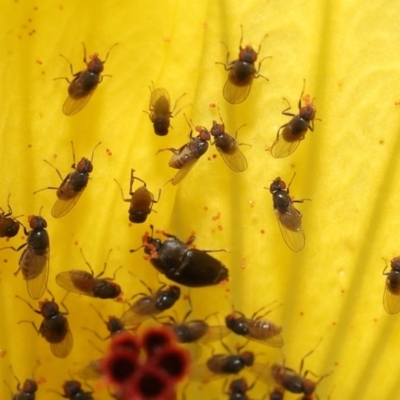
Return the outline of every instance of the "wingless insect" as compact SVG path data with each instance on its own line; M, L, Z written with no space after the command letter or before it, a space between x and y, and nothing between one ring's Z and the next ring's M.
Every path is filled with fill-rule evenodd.
M134 223L142 223L146 221L147 217L152 211L153 204L158 202L160 198L161 194L161 188L159 191L158 199L154 200L153 194L148 190L145 182L141 179L133 176L135 171L131 168L130 188L129 193L131 197L129 200L124 198L123 190L119 183L115 180L118 185L120 186L122 198L124 202L130 202L129 215L129 220ZM132 189L133 184L135 179L143 183L143 186L141 186L134 191Z
M168 239L163 242L159 239L153 239L153 226L151 226L152 232L150 237L147 232L142 239L144 250L145 254L150 255L150 261L155 268L169 279L184 286L193 287L201 287L215 285L223 281L228 279L229 273L228 269L219 261L207 254L211 251L225 251L223 250L200 250L187 246L195 241L194 235L185 243L179 240L176 236L163 232Z
M87 67L87 69L76 73L73 72L72 64L64 56L60 54L70 65L71 74L73 75L73 79L71 82L67 77L55 79L65 79L69 83L68 92L68 96L64 103L62 110L65 115L70 116L76 114L85 107L97 87L99 83L101 83L105 75L101 75L110 52L117 44L117 43L112 46L108 52L104 61L100 60L99 55L95 53L89 57L91 61L87 62L86 57L86 48L83 42L84 56L83 60Z

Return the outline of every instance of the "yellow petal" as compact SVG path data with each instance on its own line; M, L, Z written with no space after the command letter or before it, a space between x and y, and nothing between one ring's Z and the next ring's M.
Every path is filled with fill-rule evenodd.
M116 2L72 1L55 3L42 0L28 3L16 0L3 5L0 74L2 92L1 145L2 189L1 205L5 210L9 193L14 214L26 225L26 215L42 213L48 223L51 245L49 288L59 302L65 293L53 280L59 271L87 268L78 251L81 247L95 271L100 271L109 249L113 249L108 264L109 275L121 264L117 277L127 297L144 290L129 270L154 289L158 288L157 275L140 250L132 255L128 249L140 247L141 237L150 223L183 239L195 230L199 249L228 249L230 253L214 255L230 268L230 285L191 290L194 318L203 318L217 310L220 323L233 306L249 315L274 300L284 304L267 317L282 325L285 342L283 351L288 366L297 370L301 359L323 338L321 344L305 362L305 368L319 375L334 371L317 389L321 399L370 399L395 399L399 389L397 352L400 317L386 315L382 303L384 284L382 256L389 260L399 254L397 205L398 157L400 146L398 138L398 18L394 8L383 1L368 3L359 0L328 2L313 0L305 2L252 1L194 2L186 1ZM66 300L75 345L67 360L54 359L48 344L27 324L17 324L22 320L33 320L38 327L42 318L13 296L18 295L29 300L24 280L11 274L17 269L19 254L4 249L0 279L2 328L0 332L1 376L13 389L16 385L8 368L10 364L21 381L31 376L36 362L41 362L34 377L47 381L39 386L38 399L55 398L47 390L61 390L62 382L92 359L102 356L89 343L89 339L104 349L108 346L82 327L91 328L106 337L106 328L88 303L94 304L105 316L123 314L122 304L92 300L72 293ZM165 185L160 202L144 225L128 226L128 204L123 202L115 179L122 185L127 198L131 167L155 194L176 171L168 167L169 153L154 154L161 148L185 145L189 131L183 112L197 125L209 126L219 115L211 104L217 104L229 133L246 124L238 133L238 141L251 144L242 148L250 167L242 175L230 171L212 147L179 186ZM288 99L295 113L304 78L318 110L315 128L290 158L275 160L264 150L273 143L277 129L289 119L281 114ZM242 25L244 33L243 45L250 43L257 49L266 33L259 58L272 57L263 61L260 73L270 80L256 79L246 102L235 106L226 103L221 93L227 74L222 65L228 46L231 60L237 57ZM50 161L65 177L72 163L70 141L74 142L76 159L89 156L97 143L103 142L95 152L93 178L75 208L63 219L55 220L50 213L56 198L52 190L32 194L38 189L61 184L55 172L43 159ZM307 247L296 255L285 246L274 217L270 192L265 189L277 175L287 182L297 173L290 190L292 196L313 200L296 206L302 212ZM113 44L118 43L105 64L105 77L85 108L75 116L67 117L60 111L67 95L67 82L53 78L71 77L69 66L59 53L72 62L74 73L83 69L81 41L90 55L97 52L102 60ZM172 101L187 92L176 109L186 106L172 121L173 129L166 138L155 136L147 114L150 82L169 91ZM192 383L187 392L189 399L223 398L221 379L197 391L198 385ZM250 344L246 347L256 352L260 363L282 362L283 354L276 350ZM249 397L261 398L268 388L258 381ZM26 240L21 234L2 245L19 247ZM182 300L176 311L180 319L188 311L189 304ZM96 398L107 398L107 390L96 386ZM238 340L232 336L225 341L233 348ZM3 385L1 398L9 397L8 389ZM202 360L212 353L204 347Z

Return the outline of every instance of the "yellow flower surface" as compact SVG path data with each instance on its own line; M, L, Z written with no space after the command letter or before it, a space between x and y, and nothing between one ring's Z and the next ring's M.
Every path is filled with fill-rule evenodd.
M14 215L27 227L27 216L40 213L47 220L51 246L49 288L59 303L66 292L55 283L55 274L73 269L87 269L79 251L80 247L96 273L101 271L110 248L106 277L122 266L116 275L126 298L147 290L130 272L156 290L159 286L157 273L140 250L132 254L151 224L184 240L194 231L198 249L225 249L229 252L212 254L230 268L229 284L190 290L193 307L192 317L202 319L215 312L208 322L221 325L233 306L248 316L272 302L283 303L266 317L283 327L283 351L250 342L245 349L255 352L257 362L265 365L286 360L286 365L298 371L301 358L320 343L303 368L319 376L332 372L316 389L321 400L396 399L399 395L399 343L400 315L387 315L382 304L385 262L400 254L398 201L400 136L399 35L397 6L381 0L369 3L361 0L318 1L238 0L214 1L44 1L3 0L1 15L0 86L1 94L1 208L6 209L8 195ZM67 359L54 358L47 342L22 320L34 321L38 328L42 318L14 295L23 297L37 310L38 302L29 298L21 273L14 277L20 254L9 249L0 252L1 318L0 341L0 377L16 392L10 365L21 381L33 376L40 382L37 399L54 399L62 384L90 361L103 356L90 342L105 351L109 345L84 328L90 328L105 338L107 329L90 304L104 315L121 315L128 307L121 302L98 300L72 293L65 299L75 346ZM167 166L171 153L157 150L170 147L178 148L188 141L189 128L183 114L195 124L210 128L213 120L220 120L218 111L218 106L227 130L232 134L242 125L237 141L251 145L240 147L250 166L244 173L231 172L213 146L178 186L164 185L177 171ZM304 79L317 110L314 132L309 132L294 154L284 159L275 159L265 150L273 144L278 128L291 118L280 114L289 101L295 114ZM231 60L237 58L242 24L244 33L243 46L250 43L257 50L262 40L259 60L265 59L259 72L266 78L255 79L248 99L239 105L228 104L221 94L228 75L223 66L228 46ZM283 241L273 210L269 184L278 176L288 183L296 172L289 194L297 199L312 199L296 206L302 213L306 244L303 251L294 254ZM88 56L97 52L102 60L116 42L105 65L105 77L84 109L70 118L61 112L69 84L60 77L72 79L69 65L59 54L71 61L74 73L84 69L82 42L86 45ZM70 214L55 220L50 213L56 198L55 190L33 191L61 185L55 170L42 160L49 161L66 177L72 163L71 140L74 144L76 161L89 156L97 143L102 142L94 153L94 168L87 189ZM162 186L162 197L145 224L131 225L128 219L129 204L122 201L118 181L127 197L131 167L155 195ZM166 137L155 136L148 114L151 82L168 90L173 104L184 93L175 110L183 109L172 121L173 128ZM192 381L186 389L186 399L225 399L223 378L204 385ZM271 389L259 379L248 396L259 400ZM104 382L92 382L97 400L110 398ZM179 320L189 310L189 302L183 297L174 309ZM0 246L21 246L26 240L22 230L16 237ZM232 334L223 341L232 349L246 341ZM213 352L207 345L196 363L204 362ZM0 385L0 398L11 398L7 385ZM248 370L242 374L250 384L258 378ZM216 353L226 352L219 342L211 344ZM300 395L286 394L285 399L298 399Z

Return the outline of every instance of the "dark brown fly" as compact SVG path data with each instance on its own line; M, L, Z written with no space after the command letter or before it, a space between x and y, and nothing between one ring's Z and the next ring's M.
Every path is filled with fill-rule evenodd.
M131 169L130 187L129 192L131 199L125 199L124 197L123 190L120 184L115 180L120 187L123 201L130 203L129 214L129 220L133 223L142 223L146 221L147 217L152 211L153 204L158 202L162 193L160 188L158 198L159 199L155 200L153 195L147 188L146 182L137 177L134 177L135 170ZM144 186L141 186L134 191L132 189L134 181L135 180L142 182Z
M24 279L26 280L28 293L32 299L40 299L47 287L49 271L49 266L50 246L48 234L46 230L47 224L46 220L40 216L29 215L28 220L31 230L29 232L24 226L24 232L27 237L27 242L16 248L12 246L2 248L1 250L10 248L15 251L24 250L19 260L19 269L14 273L15 277L21 270Z
M74 115L84 108L86 104L87 104L99 83L101 83L104 75L101 75L104 69L104 65L108 58L110 52L117 44L113 45L108 52L104 61L100 59L97 53L95 53L89 57L91 61L87 62L86 55L86 48L83 42L84 56L83 60L87 67L87 69L76 73L73 72L72 64L62 55L61 55L70 65L71 74L73 75L73 80L71 81L67 78L55 78L58 79L66 79L69 84L68 91L68 96L63 105L63 113L68 116Z
M281 388L291 393L298 394L302 394L309 396L313 394L317 386L323 378L331 374L330 373L320 376L318 381L315 382L307 378L307 374L312 373L308 370L303 373L304 360L316 350L314 348L301 359L299 373L287 367L283 364L275 363L271 365L254 364L253 371L258 375L259 379L271 386L275 386L277 385Z
M316 112L316 108L311 100L309 95L303 97L305 87L303 87L298 104L299 111L298 115L288 112L291 108L290 104L287 99L283 99L288 103L288 107L281 114L293 117L289 122L281 126L278 130L276 139L270 149L272 156L276 158L283 158L288 156L294 152L305 137L308 130L314 131L314 121ZM304 106L302 108L302 100L305 102Z
M262 309L253 314L251 318L246 318L243 313L236 311L225 317L226 326L233 332L238 335L243 336L250 340L273 347L282 347L284 343L281 333L282 328L270 321L263 319L263 317L270 312L268 312L262 315L258 315Z
M301 203L305 200L292 200L289 194L289 189L291 182L290 182L286 190L286 184L278 176L270 186L270 191L272 195L274 211L278 221L282 236L289 248L295 252L301 251L304 247L305 243L305 235L302 226L301 213L295 208L293 203Z
M9 204L9 200L10 194L8 197L8 212L5 212L1 207L0 210L0 237L5 237L10 238L15 237L18 233L20 228L20 224L18 220L12 215L12 210Z
M43 160L55 169L62 182L59 187L49 187L36 191L35 193L43 190L50 189L57 190L57 199L52 209L51 213L54 218L61 218L71 211L83 193L89 181L89 175L93 170L93 165L92 163L95 149L102 143L100 142L94 147L90 160L84 157L76 165L75 160L75 156L73 143L71 141L73 157L72 172L70 173L63 179L59 170L46 160Z
M255 63L257 60L257 56L261 49L261 43L257 52L249 45L243 48L242 46L243 36L243 27L241 26L242 33L239 46L239 55L237 60L229 62L229 49L227 53L226 63L218 63L224 65L226 71L228 71L228 78L223 90L223 94L226 101L232 104L238 104L243 102L248 97L254 78L262 77L267 80L269 80L259 73L261 66L263 60L259 62L258 68L256 68ZM262 41L264 40L267 35L265 35Z
M107 260L104 264L103 270L96 277L92 268L85 258L81 248L81 253L91 273L81 270L72 270L59 273L56 277L56 281L60 286L66 290L92 297L104 299L114 299L121 294L121 289L119 285L114 282L115 278L115 272L113 278L99 278L104 274L107 264ZM109 255L111 253L110 249Z
M204 155L208 148L208 142L210 139L210 133L206 128L197 126L196 131L200 133L197 137L193 138L191 130L189 137L190 141L178 149L172 148L160 149L157 153L168 150L174 153L169 162L169 166L179 170L172 180L172 185L177 185L189 172L194 166L202 155Z
M210 144L214 144L227 166L231 169L236 172L242 172L246 170L248 165L245 157L239 148L242 143L237 143L235 134L235 138L225 132L225 124L219 124L215 121L213 121L213 125L210 131L211 134L214 138L214 142Z
M173 285L166 287L166 284L162 284L158 290L154 293L142 280L142 283L147 287L151 294L139 293L133 297L142 296L131 305L130 305L129 309L121 316L120 320L126 328L139 325L142 322L166 310L171 308L180 297L180 287Z
M168 134L169 129L170 125L170 119L177 115L179 111L174 115L174 113L177 103L185 94L183 94L180 98L176 100L175 105L171 111L171 103L169 94L167 90L163 88L154 88L154 82L151 89L150 87L151 95L149 108L149 112L144 111L149 114L150 119L153 123L154 133L160 136L164 136Z
M34 328L50 345L51 350L54 356L61 358L67 357L72 349L73 343L72 335L70 331L68 321L66 317L69 313L68 310L63 302L59 303L65 308L66 312L61 312L58 305L53 298L50 300L39 301L39 310L35 310L32 305L20 297L15 296L25 302L34 312L43 315L43 320L38 330L35 323L31 321L21 321L18 323L26 322L31 324Z
M387 268L387 265L382 274L387 276L385 286L383 300L383 304L386 311L390 314L397 314L400 310L400 257L396 257L391 260L391 269L389 272L385 272Z
M37 382L33 379L26 379L23 384L22 387L19 380L12 370L11 365L10 367L11 371L12 371L13 375L17 382L17 388L18 392L16 393L12 393L12 400L35 400L36 398L36 391L38 390L38 386Z

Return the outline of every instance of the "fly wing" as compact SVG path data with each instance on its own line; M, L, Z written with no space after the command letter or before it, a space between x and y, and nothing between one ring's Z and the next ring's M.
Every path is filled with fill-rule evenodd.
M120 319L122 323L125 327L128 326L135 326L157 314L162 312L155 307L155 303L150 295L142 298L137 302L134 303L128 310L124 312Z
M225 326L209 326L204 336L199 339L199 342L203 344L208 343L219 340L221 340L228 335L231 331Z
M150 105L150 109L154 109L155 106L157 102L161 101L161 105L165 107L168 107L167 111L169 112L169 108L170 100L169 94L166 89L162 88L156 88L151 94Z
M27 289L29 294L32 299L40 299L43 295L47 287L48 278L49 272L49 254L50 250L47 246L45 253L42 255L37 255L31 247L28 247L21 256L20 265L24 273L24 277L27 283Z
M85 271L77 270L69 270L71 271L60 272L56 277L56 282L65 290L74 292L91 297L95 297L93 293L93 289L95 282L95 278L89 273Z
M292 205L288 207L287 212L280 212L276 209L275 212L281 232L283 238L289 248L295 252L299 252L304 248L305 242L305 236L304 232L302 228L301 219L301 213Z
M280 132L278 136L275 140L271 148L271 153L274 158L283 158L288 156L294 152L300 144L301 140L290 142L285 141L282 136Z
M284 341L282 335L279 333L274 334L269 337L259 337L255 331L253 335L253 332L245 337L253 341L261 344L279 348L283 346L284 345ZM252 331L252 327L249 327L250 331Z
M271 366L270 364L266 364L254 363L251 368L252 371L256 377L256 380L260 379L262 381L268 385L269 386L276 386L276 382L273 378L271 370Z
M68 199L64 199L58 198L55 203L52 209L51 213L54 218L60 218L64 216L72 210L72 209L78 201L83 192L85 188L84 187L81 191L77 192L74 192L77 194L73 197Z
M63 358L67 357L72 349L73 345L73 340L72 335L69 329L68 330L65 336L61 342L55 343L51 343L50 345L53 355L59 358Z
M198 381L196 382L206 383L211 381L214 380L223 378L225 376L222 374L216 374L209 369L206 363L202 363L193 365L192 366L189 372L189 380Z
M231 169L236 172L242 172L246 170L248 165L247 161L245 157L239 148L237 142L227 151L223 151L220 147L216 146L216 147L227 166Z
M78 375L81 379L86 380L96 380L100 379L103 375L102 365L103 361L103 359L97 359L89 362L89 364L77 372Z
M94 88L92 91L88 92L85 96L78 98L74 98L70 96L68 96L64 103L62 110L65 115L70 116L74 115L84 108L90 99L94 91Z
M383 297L383 304L386 311L390 314L397 314L400 310L400 294L393 294L388 288L386 284Z
M223 94L226 101L232 104L238 104L243 102L248 96L250 92L252 81L247 85L241 86L236 86L236 85L232 83L230 79L228 79L225 84L223 91Z
M172 181L172 185L176 185L182 181L184 177L185 177L198 161L198 158L193 157L184 164L182 168L178 170Z

